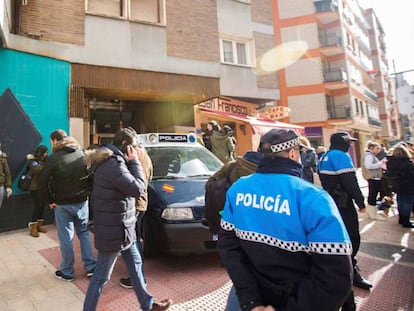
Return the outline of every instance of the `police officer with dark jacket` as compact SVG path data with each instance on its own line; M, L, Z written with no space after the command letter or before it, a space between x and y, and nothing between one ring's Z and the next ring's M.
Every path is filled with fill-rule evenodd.
M318 169L319 175L323 188L333 197L344 222L351 240L353 249L352 256L352 260L354 268L354 274L353 285L365 289L369 289L373 286L359 274L356 258L355 258L360 246L360 238L358 217L357 212L354 206L354 201L358 207L360 212L365 212L365 208L364 197L359 186L356 175L356 171L351 158L348 152L352 142L357 140L347 132L341 131L331 135L330 140L330 149L321 158L318 163ZM348 300L343 310L354 310L355 307L353 295Z
M351 243L340 215L333 200L326 191L302 179L302 166L300 162L300 142L296 133L292 130L272 129L261 138L259 149L264 155L255 173L238 179L228 190L219 234L218 245L222 263L227 270L235 286L241 310L245 311L268 310L308 310L329 311L338 310L350 293L352 284Z

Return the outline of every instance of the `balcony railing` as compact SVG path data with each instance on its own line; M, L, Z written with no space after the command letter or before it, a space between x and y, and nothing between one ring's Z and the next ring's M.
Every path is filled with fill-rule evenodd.
M324 82L330 82L347 81L347 75L346 71L342 68L337 68L339 69L329 69L324 71Z
M381 127L381 123L382 124L380 120L376 119L377 118L368 117L368 122L371 126L372 125L376 126Z
M320 13L322 12L337 11L338 7L337 1L332 0L328 0L326 1L314 1L316 12Z
M342 42L342 38L335 33L321 33L319 34L319 38L321 45L321 46L325 47L334 46L343 46Z
M331 119L350 119L351 117L351 110L350 106L346 105L340 105L328 104L327 108L328 114L328 118Z
M370 90L366 88L364 88L364 95L365 95L369 98L376 102L378 101L378 98L376 94L375 94Z

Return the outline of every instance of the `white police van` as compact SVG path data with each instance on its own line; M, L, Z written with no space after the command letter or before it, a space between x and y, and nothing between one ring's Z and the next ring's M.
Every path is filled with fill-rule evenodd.
M158 133L150 133L148 134L138 134L137 139L138 144L145 148L152 161L153 167L153 177L148 188L148 208L143 220L142 233L144 255L148 257L157 255L161 253L188 253L206 251L212 243L210 234L204 212L204 202L205 184L208 178L223 166L222 162L203 146L197 142L196 134Z

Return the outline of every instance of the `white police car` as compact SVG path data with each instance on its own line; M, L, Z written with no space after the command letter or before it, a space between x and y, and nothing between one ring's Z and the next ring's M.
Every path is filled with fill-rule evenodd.
M144 255L148 257L167 252L174 253L187 253L205 251L213 244L211 235L208 228L204 212L204 202L205 184L208 178L222 167L223 163L208 150L197 142L195 134L176 134L152 133L137 135L137 142L145 148L153 163L153 178L148 187L148 208L143 221L142 234Z

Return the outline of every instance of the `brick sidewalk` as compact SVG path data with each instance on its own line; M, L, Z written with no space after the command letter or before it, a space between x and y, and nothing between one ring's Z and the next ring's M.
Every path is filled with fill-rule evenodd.
M88 282L81 264L79 246L79 241L75 239L76 258L75 263L76 276L73 283L58 281L53 275L61 260L55 225L47 225L48 233L36 238L29 237L27 228L0 234L0 311L52 311L56 310L73 311L81 311ZM374 284L374 288L370 291L354 288L359 311L414 311L414 248L413 229L407 229L400 226L395 215L386 221L370 221L365 214L359 214L362 242L360 251L357 257L362 275ZM225 271L220 267L218 255L214 253L205 255L196 255L183 257L171 256L145 260L145 269L150 292L157 298L171 297L175 303L171 311L223 311L231 284ZM140 310L134 292L120 287L118 283L119 278L127 275L125 266L120 259L116 265L111 279L103 291L97 311L119 311ZM366 193L366 182L361 181L362 190Z

